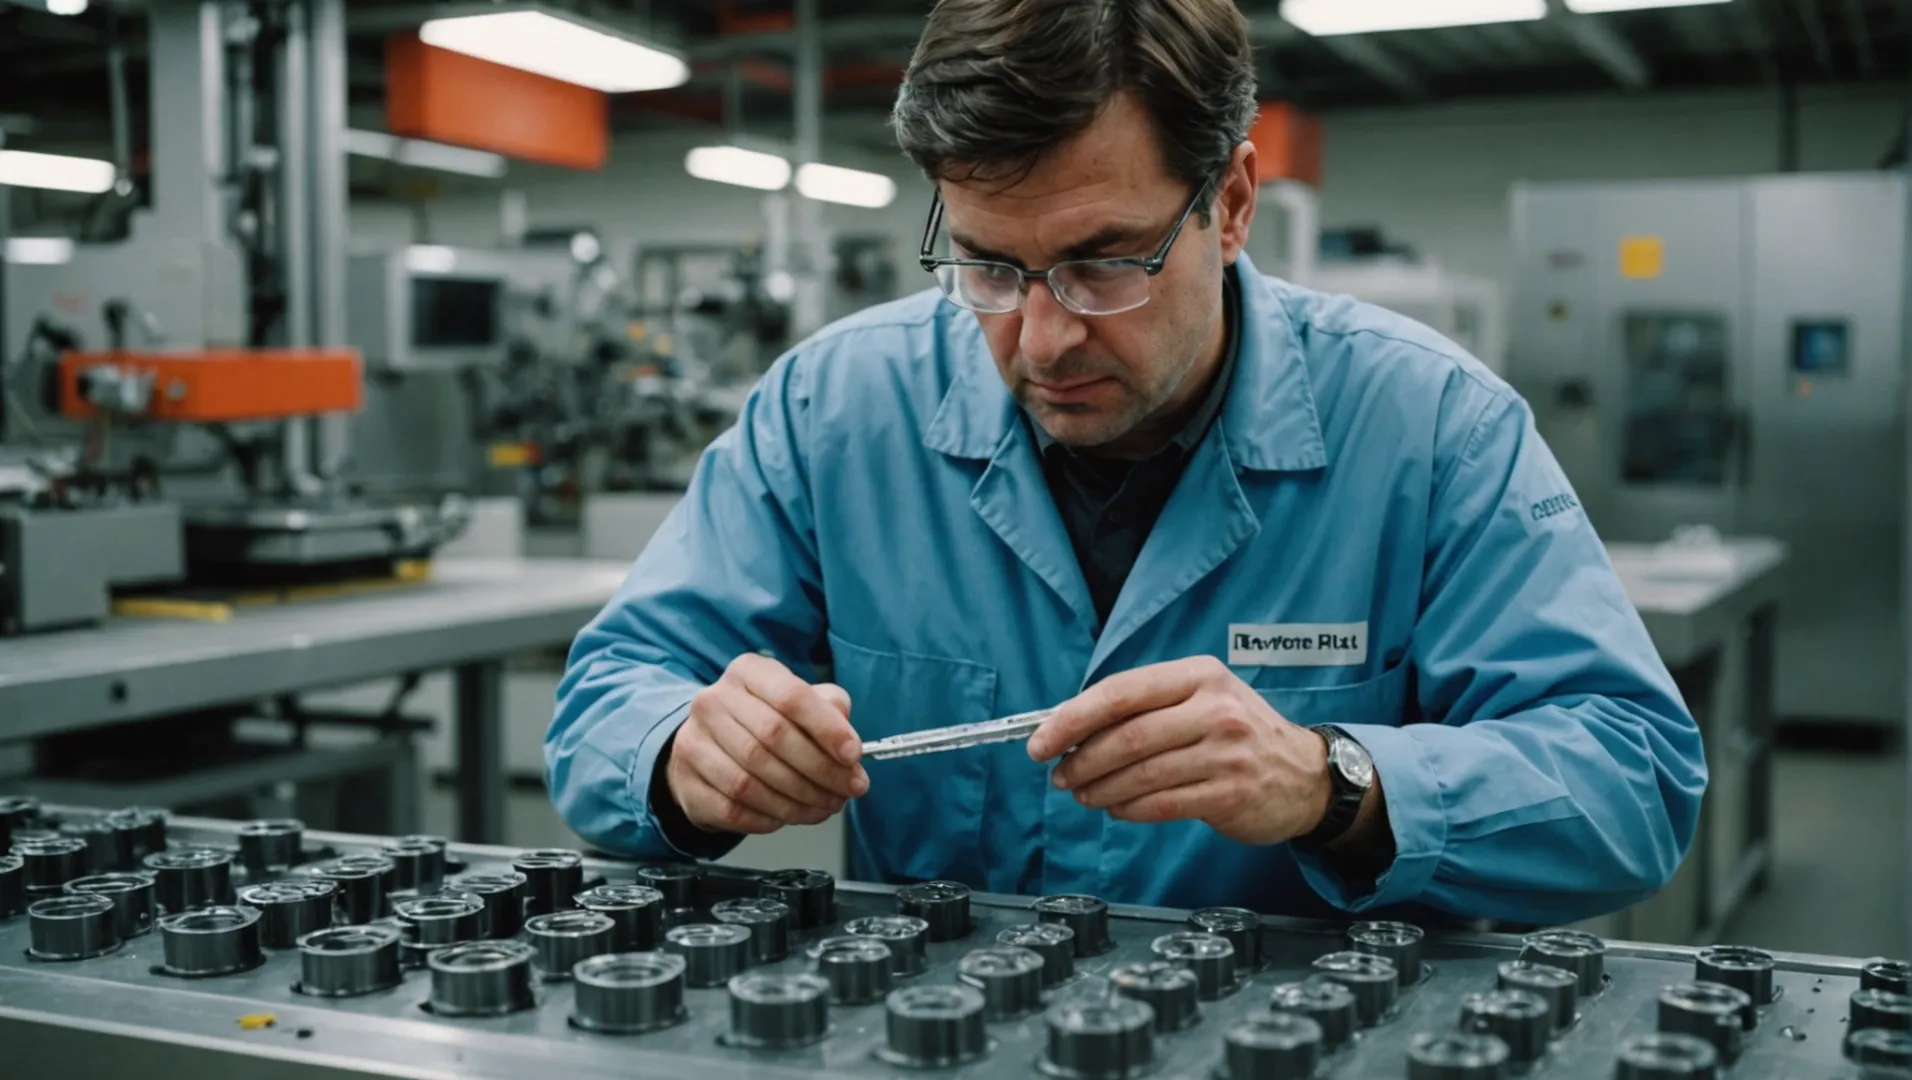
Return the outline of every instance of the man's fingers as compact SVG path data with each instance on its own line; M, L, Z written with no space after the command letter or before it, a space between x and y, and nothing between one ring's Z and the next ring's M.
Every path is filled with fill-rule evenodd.
M827 702L816 688L798 678L780 663L757 656L754 663L743 657L732 667L750 693L799 726L821 747L846 766L856 766L861 754L861 744L845 713Z
M814 689L825 701L840 712L848 719L851 715L851 698L847 691L841 686L832 683L816 684Z
M709 831L719 830L756 835L772 833L781 828L781 823L726 799L693 772L682 778L681 790L675 792L686 817L694 824Z
M843 798L824 790L805 776L804 771L786 760L779 748L768 743L758 730L771 734L788 727L764 705L748 695L740 694L723 703L730 713L712 718L709 726L713 738L728 756L775 791L798 803L831 812L841 809ZM818 762L828 761L813 745L808 752ZM840 765L830 764L837 772L845 772ZM798 732L797 738L807 742Z
M1104 809L1132 802L1145 796L1203 782L1217 773L1213 752L1205 752L1199 748L1184 748L1171 752L1142 758L1093 783L1082 786L1075 794L1080 805L1093 809Z
M1192 703L1185 703L1145 713L1104 729L1089 738L1055 768L1052 778L1056 786L1066 789L1083 789L1108 776L1150 758L1200 742L1206 733L1204 718Z
M1045 761L1081 744L1100 731L1142 713L1171 706L1189 698L1208 672L1199 659L1152 665L1112 675L1061 706L1029 739L1027 748L1032 760Z
M829 809L840 809L842 800L860 795L853 781L857 771L846 767L819 747L799 726L783 717L762 701L743 694L733 705L732 715L754 741L764 747L823 798L821 802L777 784L786 794L812 805L827 806L832 799L837 803Z
M687 749L686 762L702 781L726 800L778 822L793 824L817 824L829 818L829 813L819 808L803 806L774 790L761 779L748 772L715 743L700 739L674 750L673 755Z
M1109 808L1110 815L1120 820L1138 823L1160 823L1183 820L1204 820L1218 815L1226 809L1229 794L1227 786L1219 780L1206 780L1199 783L1158 791Z

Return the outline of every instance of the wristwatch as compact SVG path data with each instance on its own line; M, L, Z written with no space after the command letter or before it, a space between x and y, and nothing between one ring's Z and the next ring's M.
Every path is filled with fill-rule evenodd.
M1328 810L1318 827L1296 841L1310 848L1323 848L1345 834L1355 821L1362 804L1375 779L1375 771L1372 758L1364 747L1343 729L1334 725L1320 725L1312 728L1327 741L1328 770L1332 787Z

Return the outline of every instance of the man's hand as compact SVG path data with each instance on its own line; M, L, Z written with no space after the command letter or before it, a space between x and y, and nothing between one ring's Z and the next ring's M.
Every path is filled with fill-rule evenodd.
M850 702L847 692L834 685L809 686L776 660L748 653L733 661L718 682L693 698L688 718L674 737L666 770L669 793L691 824L707 832L766 834L788 825L821 824L869 789L868 776L858 763L862 744L849 722Z
M1332 792L1324 738L1287 720L1216 658L1200 657L1145 667L1111 676L1064 705L1029 739L1028 750L1033 760L1046 761L1078 746L1052 773L1056 786L1074 791L1082 806L1106 810L1117 819L1140 822L1199 819L1233 840L1256 845L1276 844L1311 832L1325 816Z

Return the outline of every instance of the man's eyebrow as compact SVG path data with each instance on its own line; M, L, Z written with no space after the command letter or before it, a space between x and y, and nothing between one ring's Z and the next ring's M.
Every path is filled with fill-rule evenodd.
M1063 253L1063 261L1101 257L1111 250L1131 246L1144 237L1140 226L1107 226L1091 236L1068 247ZM977 243L965 236L952 230L949 235L952 242L969 253L972 258L1005 263L1020 268L1026 268L1020 260Z

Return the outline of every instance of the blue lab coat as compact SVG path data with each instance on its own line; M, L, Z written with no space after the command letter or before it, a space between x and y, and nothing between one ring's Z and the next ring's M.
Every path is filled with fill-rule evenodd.
M1372 752L1399 854L1379 880L1353 881L1307 852L1239 844L1196 822L1132 825L1079 806L1018 743L866 765L872 789L847 809L851 876L888 882L943 878L1006 894L1089 893L1115 901L1177 907L1228 905L1301 915L1410 910L1533 924L1565 922L1635 904L1667 882L1692 841L1706 777L1699 732L1524 402L1481 364L1432 330L1382 310L1263 277L1242 257L1240 351L1226 401L1157 522L1105 627L1099 623L1023 417L996 371L975 318L931 291L872 309L826 329L775 363L732 428L709 448L685 497L636 562L622 590L576 638L545 747L554 804L582 838L616 853L673 856L646 802L655 758L699 692L743 652L770 652L807 680L840 682L864 740L1057 705L1114 672L1195 655L1217 656L1292 722L1342 724Z

